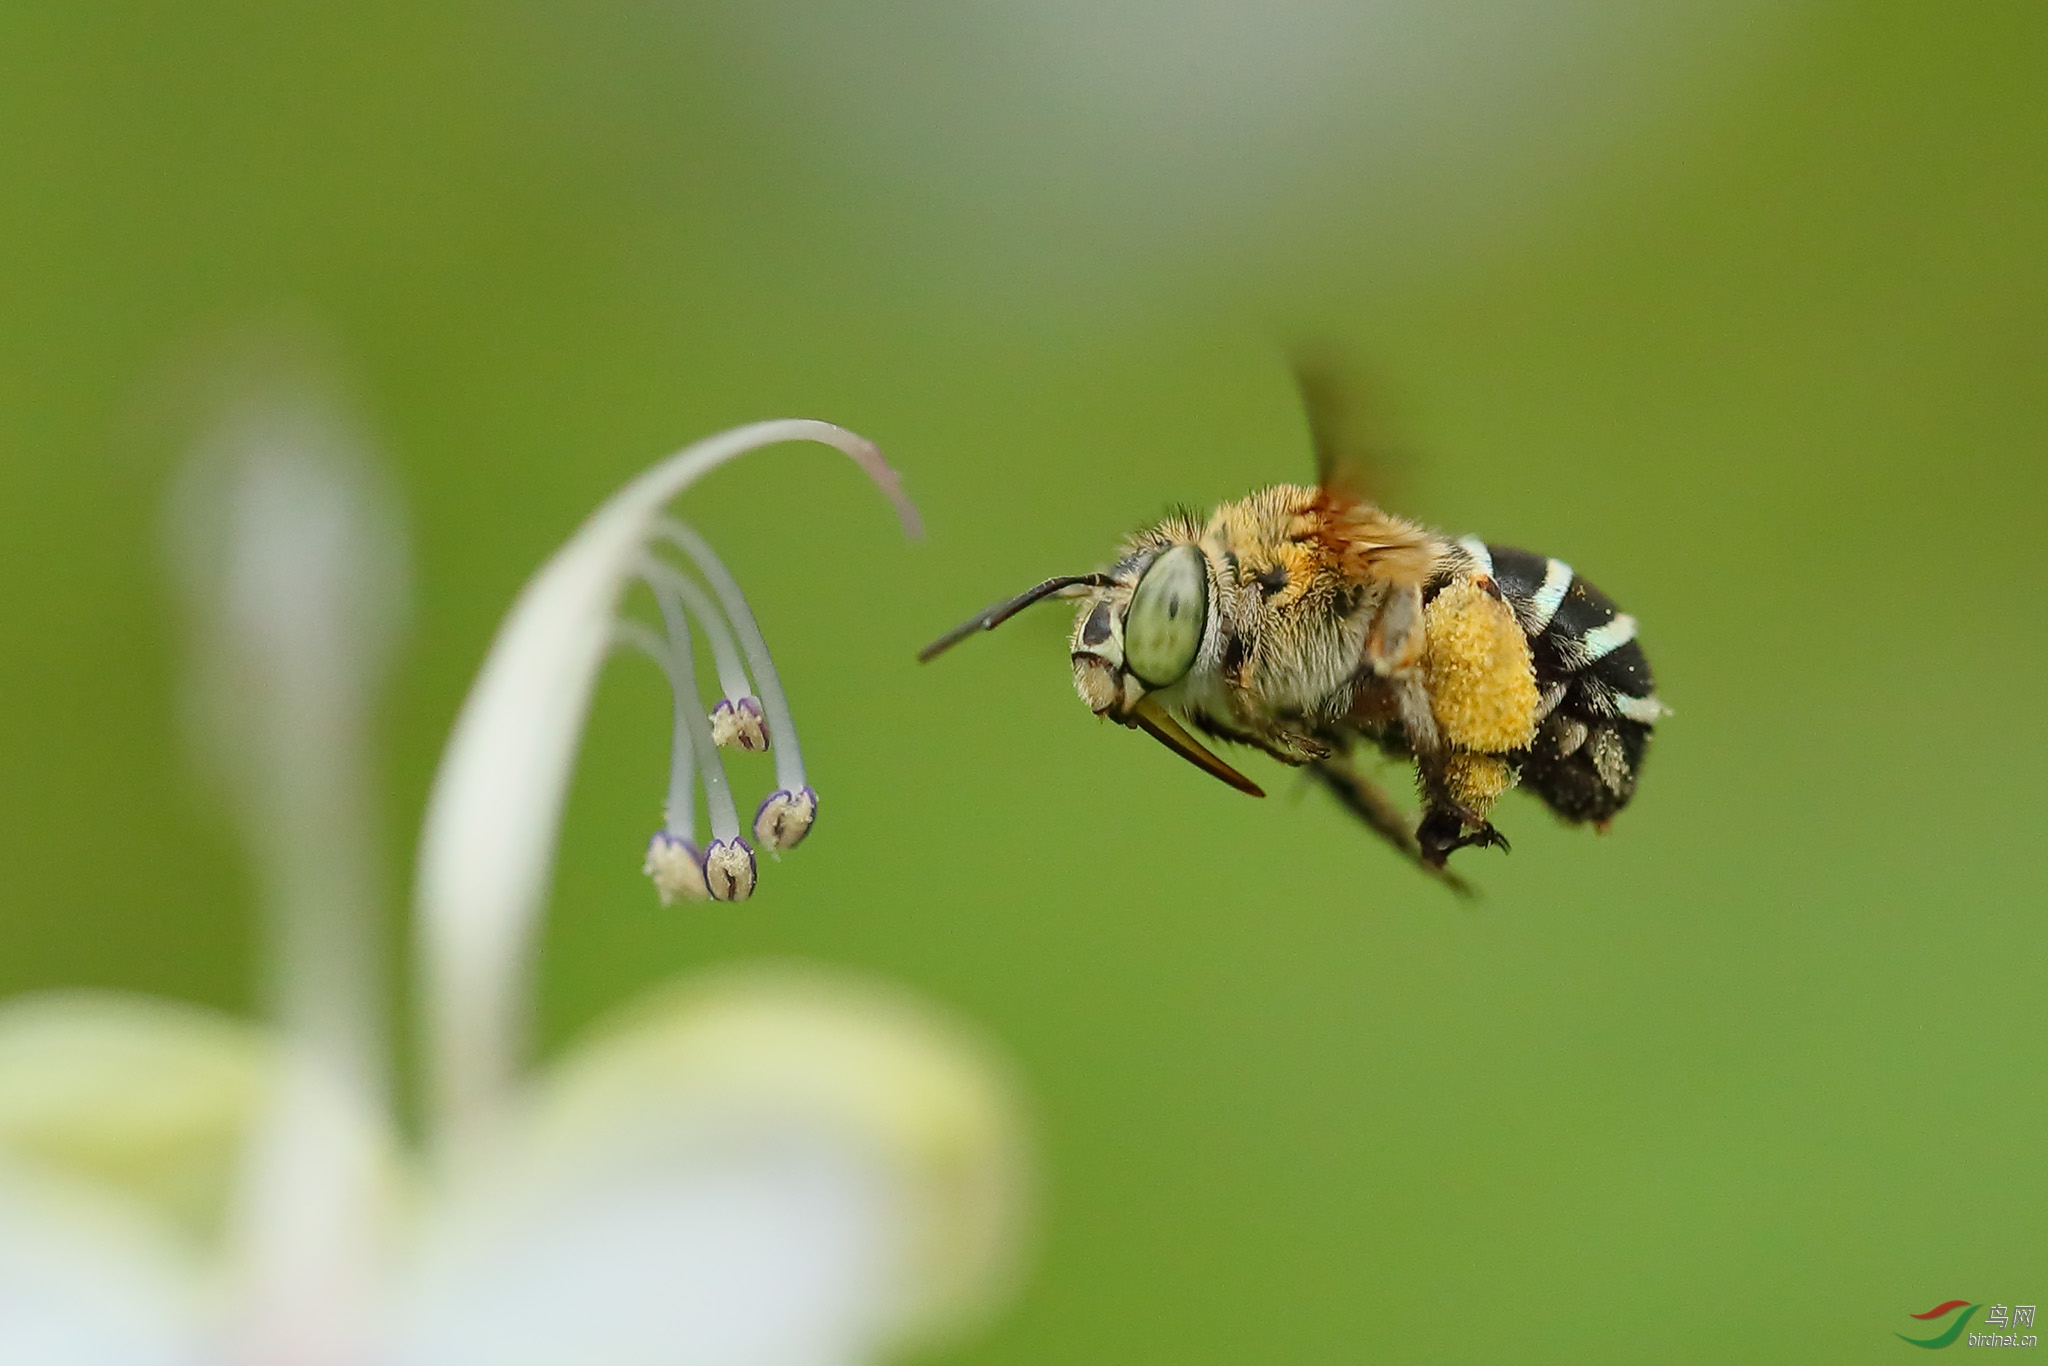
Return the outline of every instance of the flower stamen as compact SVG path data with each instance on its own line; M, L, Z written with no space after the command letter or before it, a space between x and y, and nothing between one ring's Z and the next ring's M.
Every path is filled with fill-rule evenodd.
M715 602L692 578L663 561L648 556L642 566L642 577L653 591L678 596L690 616L701 627L709 643L724 697L710 711L711 737L719 747L760 753L770 749L770 735L760 701L755 697L730 628Z
M694 756L682 717L682 688L667 639L638 621L627 619L613 623L614 639L618 644L635 648L654 661L669 681L675 710L670 769L663 825L650 839L642 870L652 881L664 907L680 900L704 901L711 896L704 876L702 850L696 842L694 806L695 771Z
M644 867L666 899L695 890L684 864L698 862L690 804L692 767L703 791L713 839L702 849L701 866L706 894L713 900L736 901L751 896L756 881L753 851L740 836L739 820L729 785L713 741L709 719L696 688L688 616L679 597L657 586L653 562L643 556L639 571L652 589L666 630L666 669L672 689L674 723L668 820L664 830L651 842Z
M743 649L775 743L776 788L757 810L752 830L758 842L773 852L794 848L807 834L816 816L818 795L808 786L793 720L767 645L740 585L707 542L691 527L673 518L663 517L654 520L652 532L687 554L709 584Z

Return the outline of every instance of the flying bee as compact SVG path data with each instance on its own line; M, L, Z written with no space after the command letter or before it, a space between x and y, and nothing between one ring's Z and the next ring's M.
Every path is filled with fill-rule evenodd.
M1317 458L1317 486L1276 485L1199 517L1181 512L1128 538L1102 572L1054 577L983 611L920 652L923 661L1047 598L1079 599L1070 652L1075 688L1095 714L1144 731L1207 772L1253 797L1264 792L1189 731L1254 748L1311 774L1360 820L1417 864L1455 884L1445 860L1462 847L1508 845L1489 817L1499 797L1519 783L1567 822L1606 825L1632 798L1654 724L1664 713L1632 618L1561 560L1468 537L1454 539L1381 509L1365 492L1349 415L1322 374L1304 369L1300 378ZM1351 761L1361 746L1413 763L1422 807L1415 822Z

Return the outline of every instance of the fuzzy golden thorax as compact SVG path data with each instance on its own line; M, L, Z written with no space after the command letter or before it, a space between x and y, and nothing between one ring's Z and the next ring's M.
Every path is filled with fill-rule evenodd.
M1372 606L1353 584L1346 583L1328 546L1319 495L1313 490L1282 484L1217 508L1204 527L1202 542L1219 579L1219 615L1231 643L1220 661L1220 682L1239 726L1254 730L1279 715L1294 715L1315 723L1342 714L1348 679L1360 657L1365 630L1360 609Z
M1451 550L1441 536L1370 506L1317 488L1280 484L1218 507L1204 521L1180 513L1125 540L1110 574L1115 583L1086 593L1076 618L1073 654L1076 689L1095 712L1124 720L1147 690L1121 668L1122 618L1150 566L1179 545L1199 548L1210 594L1203 645L1187 675L1157 695L1202 729L1259 747L1284 762L1301 763L1325 756L1330 747L1316 737L1343 723L1353 707L1362 673L1394 676L1393 692L1416 695L1398 714L1420 713L1422 726L1431 724L1419 691L1424 646L1419 589Z
M1341 499L1322 489L1280 484L1216 509L1204 531L1204 543L1228 580L1226 620L1241 643L1235 674L1226 679L1243 707L1270 716L1298 715L1318 727L1343 716L1351 705L1354 682L1370 639L1395 597L1417 592L1443 553L1443 540L1430 532L1362 502Z

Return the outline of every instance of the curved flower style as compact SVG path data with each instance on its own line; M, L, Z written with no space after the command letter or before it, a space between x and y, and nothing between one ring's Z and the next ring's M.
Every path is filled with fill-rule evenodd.
M744 848L715 747L774 748L779 788L755 817L755 839L787 849L815 812L783 696L744 600L708 547L661 509L705 469L772 440L825 439L858 459L916 523L872 446L822 422L767 422L709 439L643 475L600 509L521 593L465 705L437 778L422 845L418 910L439 1092L428 1164L409 1159L389 1115L374 975L360 739L392 620L394 539L337 428L276 397L230 424L182 501L178 543L200 644L194 714L237 799L271 906L277 1029L259 1028L189 1006L100 993L63 993L0 1004L0 1361L38 1365L518 1366L566 1361L851 1366L975 1316L1001 1291L1017 1240L1024 1162L1011 1087L971 1032L891 990L813 970L754 968L681 983L636 1004L544 1072L516 1067L525 973L576 738L629 580L650 584L665 628L623 633L653 651L677 687L678 744L666 833L690 842L692 783L703 786L715 847ZM690 627L705 635L725 695L708 715L695 698ZM742 892L735 875L705 860L705 892ZM709 588L659 556L663 545L681 550Z

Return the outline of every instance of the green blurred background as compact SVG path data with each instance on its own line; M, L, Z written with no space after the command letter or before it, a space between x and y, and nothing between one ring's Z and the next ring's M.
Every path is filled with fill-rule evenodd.
M98 983L253 1009L255 909L231 830L189 779L177 727L178 636L157 548L158 508L181 445L161 393L223 334L278 321L323 337L407 499L417 566L412 633L387 714L393 954L416 820L444 732L510 594L592 506L650 459L713 429L762 416L824 416L876 437L905 472L931 533L906 547L874 493L828 451L788 448L717 475L682 509L729 555L778 651L824 803L818 833L742 907L660 912L637 868L666 770L666 704L650 669L607 675L569 809L540 997L548 1048L646 984L697 965L771 954L828 960L896 978L982 1022L1015 1058L1035 1101L1045 1178L1035 1265L1015 1310L948 1361L1880 1361L1929 1304L2048 1299L2048 1025L2040 509L2048 481L2048 11L2036 4L1623 6L1082 4L667 7L629 3L125 4L0 8L0 990ZM1275 797L1252 803L1084 712L1066 681L1063 612L1047 609L923 669L913 650L967 613L1048 573L1086 569L1171 502L1204 505L1308 468L1279 341L1308 333L1351 348L1406 451L1402 511L1566 557L1636 613L1670 704L1638 801L1604 840L1509 801L1513 856L1464 855L1485 899L1452 901L1264 760L1246 761Z

